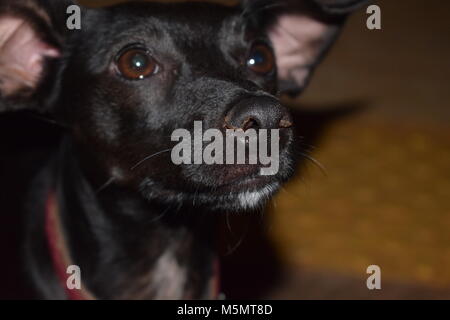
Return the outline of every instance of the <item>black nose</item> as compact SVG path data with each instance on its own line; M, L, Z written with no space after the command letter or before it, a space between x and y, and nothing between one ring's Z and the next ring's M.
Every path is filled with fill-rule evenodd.
M256 129L272 129L287 128L292 126L292 119L287 109L281 105L277 99L265 96L258 97L247 98L238 102L228 113L225 118L225 127L229 129L243 129L244 131L251 128Z

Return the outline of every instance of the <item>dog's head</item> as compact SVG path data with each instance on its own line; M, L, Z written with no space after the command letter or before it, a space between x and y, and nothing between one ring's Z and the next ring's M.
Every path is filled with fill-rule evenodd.
M71 2L56 0L11 0L0 6L0 110L30 109L51 114L55 120L67 127L81 164L92 183L100 187L105 181L139 192L147 199L170 203L190 203L222 209L241 209L259 206L292 175L295 164L294 148L295 142L290 113L279 101L279 75L288 73L289 61L282 48L274 48L273 43L279 45L283 40L275 26L280 22L272 3L265 1L249 1L235 7L208 3L174 3L136 2L101 8L81 8L81 29L69 30L66 20L78 11L66 11ZM269 146L277 167L273 174L263 175L261 170L272 164L258 160L254 164L226 161L226 129L259 134L264 129L268 130L267 139L260 138L259 151ZM208 143L216 141L218 133L223 133L223 140L209 150L212 157L218 156L223 148L223 162L207 163L205 159ZM306 39L304 45L310 42L313 62L320 54L322 45ZM312 33L320 31L322 23L309 18L309 29ZM313 64L308 64L299 83L307 78ZM244 149L248 151L251 138L247 138ZM287 67L277 71L277 62ZM184 161L174 160L174 154Z

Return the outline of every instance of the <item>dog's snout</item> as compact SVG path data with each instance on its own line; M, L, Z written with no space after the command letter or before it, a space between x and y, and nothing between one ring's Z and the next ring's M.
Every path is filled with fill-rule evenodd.
M240 101L236 104L233 107L227 114L225 118L225 127L229 129L243 129L244 131L248 129L278 129L292 127L292 119L287 109L281 105L277 99L265 96L263 97L254 97L245 99Z

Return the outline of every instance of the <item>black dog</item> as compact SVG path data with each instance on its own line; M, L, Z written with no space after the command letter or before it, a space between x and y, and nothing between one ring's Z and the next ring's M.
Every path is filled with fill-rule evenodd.
M82 9L82 30L67 30L66 24L68 0L12 0L0 3L0 111L27 109L51 115L53 120L65 128L67 133L59 149L36 179L29 205L31 212L27 246L27 264L40 297L55 299L152 299L211 298L215 296L217 276L214 245L215 211L239 211L261 207L293 173L295 165L295 142L290 113L278 102L277 62L271 40L281 43L273 24L280 17L267 1L254 1L238 6L226 6L207 3L131 3L98 9ZM204 128L280 129L280 168L275 176L258 175L260 165L174 165L170 157L172 131L181 128L192 130L194 121L202 121ZM297 90L303 86L318 58L333 39L342 20L316 18L313 23L328 27L318 48L311 48L313 60L295 77ZM66 287L68 265L78 265L82 273L82 290ZM284 82L292 90L292 83Z

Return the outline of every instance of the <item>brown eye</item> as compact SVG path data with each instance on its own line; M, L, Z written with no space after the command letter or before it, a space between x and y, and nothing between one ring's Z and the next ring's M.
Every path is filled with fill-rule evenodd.
M142 49L133 48L126 51L120 55L117 61L117 67L122 76L130 80L140 80L154 74L158 71L158 66L156 62L146 50Z
M273 53L270 47L264 44L258 44L251 49L250 54L247 60L247 67L251 70L257 73L262 74L266 74L274 70L275 66L275 58Z

